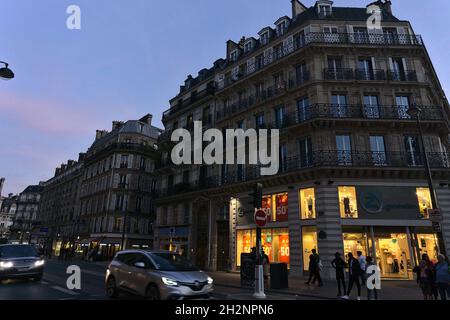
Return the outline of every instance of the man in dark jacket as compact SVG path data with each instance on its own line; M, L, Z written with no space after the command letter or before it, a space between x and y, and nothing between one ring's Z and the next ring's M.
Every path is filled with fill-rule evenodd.
M348 261L349 279L348 290L346 296L342 297L345 299L349 299L350 294L352 290L354 284L356 284L358 292L357 300L361 300L360 295L361 297L361 285L359 279L361 270L360 265L357 259L355 259L352 253L348 253Z
M318 281L318 287L323 286L323 284L320 273L320 266L319 268L320 261L320 257L315 249L312 249L312 253L309 257L309 278L306 284L309 285L312 279L312 284L315 284L316 280Z
M335 256L335 258L331 263L336 272L336 279L338 286L338 297L342 297L342 293L343 291L344 295L346 295L346 291L345 274L345 268L346 264L344 260L341 257L340 253L336 251ZM341 290L341 283L342 285L343 290L342 292Z

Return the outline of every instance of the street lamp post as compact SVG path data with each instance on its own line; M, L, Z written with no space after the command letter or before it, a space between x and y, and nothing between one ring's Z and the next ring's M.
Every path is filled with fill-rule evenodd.
M7 80L13 79L14 78L14 74L12 70L8 68L9 64L3 61L0 61L0 64L2 64L5 66L2 68L0 68L0 78Z
M424 163L427 179L429 189L432 203L433 209L439 209L435 190L432 177L431 167L430 167L428 155L425 149L425 145L423 135L420 116L421 116L422 109L416 106L412 106L408 108L407 114L416 119L419 133L419 138L420 146L423 152L424 158ZM436 232L438 240L438 245L440 253L446 255L446 251L445 244L442 232L442 229Z

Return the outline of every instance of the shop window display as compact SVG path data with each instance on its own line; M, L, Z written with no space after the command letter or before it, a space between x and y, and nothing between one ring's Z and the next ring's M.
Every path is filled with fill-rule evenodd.
M307 189L301 189L300 192L300 205L301 219L316 219L315 198L315 192L314 188L309 188Z
M269 222L279 222L288 221L288 193L281 193L279 194L271 195L267 195L263 197L262 208L266 213Z
M357 252L360 251L366 256L368 255L367 252L368 252L367 247L367 237L365 233L343 233L344 248L344 252L345 254L352 253L355 257L357 256Z
M343 186L338 188L339 197L340 213L342 218L358 218L357 206L356 189L355 187L345 186Z
M397 278L410 279L412 275L410 271L412 267L407 237L406 234L391 234L390 236L386 235L376 236L376 250L378 263L381 272L381 276L387 278Z
M276 228L272 229L262 229L261 236L261 243L264 251L269 258L270 263L286 263L289 267L290 261L289 234L287 228ZM241 263L240 259L241 253L250 253L252 248L256 246L256 230L237 230L236 266L240 266Z
M437 261L438 251L438 247L436 235L432 234L417 234L417 239L419 250L419 259L422 255L423 254L427 254L431 260L435 262Z
M312 249L316 249L318 252L317 237L317 231L316 227L303 227L302 230L302 241L303 261L303 265L304 271L309 271L309 257L311 254Z
M431 196L430 192L428 188L417 188L416 191L420 213L424 218L429 218L428 216L427 209L431 209L433 208L431 200Z

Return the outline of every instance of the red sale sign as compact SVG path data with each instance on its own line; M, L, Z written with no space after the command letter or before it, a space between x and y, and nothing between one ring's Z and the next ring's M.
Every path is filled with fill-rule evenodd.
M288 221L288 194L286 193L282 194L276 195L276 221Z

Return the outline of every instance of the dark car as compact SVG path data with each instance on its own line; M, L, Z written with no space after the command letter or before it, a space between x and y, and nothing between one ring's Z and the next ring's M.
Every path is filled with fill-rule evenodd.
M7 279L27 278L31 278L36 281L41 280L43 275L45 262L36 247L32 245L14 245L8 244L6 245L0 245L0 280Z

